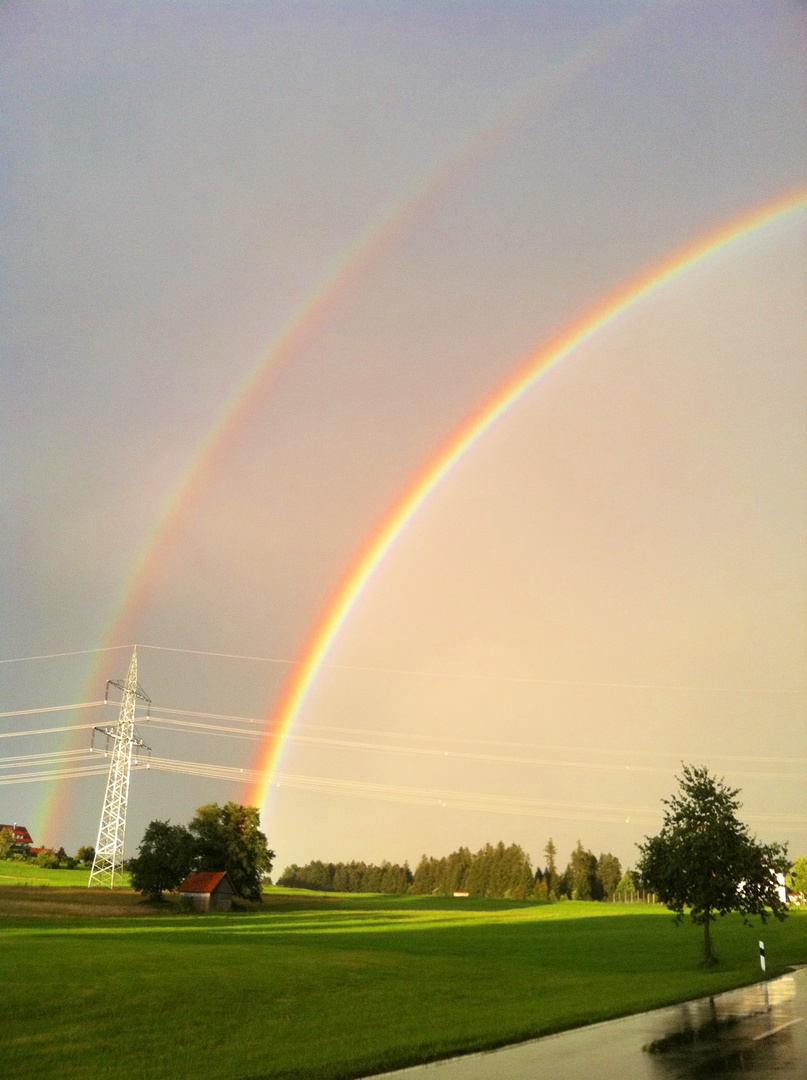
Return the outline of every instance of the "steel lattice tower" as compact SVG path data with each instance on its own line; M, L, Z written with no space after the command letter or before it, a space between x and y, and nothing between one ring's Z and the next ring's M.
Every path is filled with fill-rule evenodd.
M138 699L150 704L150 700L137 683L137 649L135 645L125 682L113 680L107 683L107 695L110 684L118 687L123 692L118 725L94 729L107 736L107 747L112 739L111 763L94 859L87 887L95 884L114 887L115 874L122 872L127 807L132 756L134 747L148 749L137 735L134 725L136 704Z

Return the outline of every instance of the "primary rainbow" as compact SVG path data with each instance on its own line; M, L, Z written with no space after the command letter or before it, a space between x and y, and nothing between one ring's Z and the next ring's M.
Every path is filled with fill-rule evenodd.
M317 621L268 724L271 736L257 766L261 778L250 792L250 801L263 809L282 754L284 740L297 719L330 648L376 570L414 516L461 458L542 376L623 313L678 276L733 243L763 227L807 206L807 188L769 203L705 235L619 287L538 350L463 421L453 434L402 492L348 568Z

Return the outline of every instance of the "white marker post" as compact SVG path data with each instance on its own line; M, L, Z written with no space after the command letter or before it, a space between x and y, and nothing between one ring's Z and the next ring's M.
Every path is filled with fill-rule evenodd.
M766 971L765 947L764 942L760 940L759 942L760 964L764 974ZM767 982L763 982L763 988L765 1007L765 1011L769 1012L769 1002Z

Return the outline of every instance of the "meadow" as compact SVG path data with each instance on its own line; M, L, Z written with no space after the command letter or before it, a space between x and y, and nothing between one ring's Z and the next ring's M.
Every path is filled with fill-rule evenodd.
M181 914L173 901L159 909L131 893L10 886L0 890L0 971L7 1014L18 1019L4 1031L3 1077L119 1078L121 1070L137 1080L176 1080L204 1075L211 1080L340 1080L462 1052L482 1049L730 988L759 979L757 939L765 937L770 975L807 960L807 912L794 912L784 923L744 926L739 916L720 921L713 936L722 963L708 970L699 965L702 931L687 924L677 928L662 907L576 902L543 905L522 901L325 894L270 890L262 906L209 916Z
M33 863L4 860L0 862L0 886L26 885L75 888L88 886L89 868L80 867L75 869L50 869L37 866ZM128 885L128 874L124 877Z

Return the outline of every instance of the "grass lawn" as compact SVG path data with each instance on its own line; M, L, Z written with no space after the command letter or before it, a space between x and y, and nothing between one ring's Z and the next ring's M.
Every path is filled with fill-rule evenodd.
M707 970L698 965L703 932L687 924L677 929L664 908L568 902L544 907L527 902L269 892L262 909L207 916L180 915L173 904L158 914L130 893L120 899L137 917L80 917L22 914L14 896L25 889L0 890L0 972L5 1010L26 1022L9 1026L3 1040L3 1077L118 1078L122 1069L130 1078L231 1080L347 1078L456 1053L484 1048L713 992L759 979L757 939L765 938L769 975L807 960L807 912L795 912L784 922L746 927L734 916L718 923L713 937L722 964Z
M5 886L30 885L41 886L69 887L74 888L87 886L90 872L89 868L79 868L71 870L63 869L48 869L29 863L10 861L0 861L0 887ZM124 875L124 879L128 885L128 875Z

